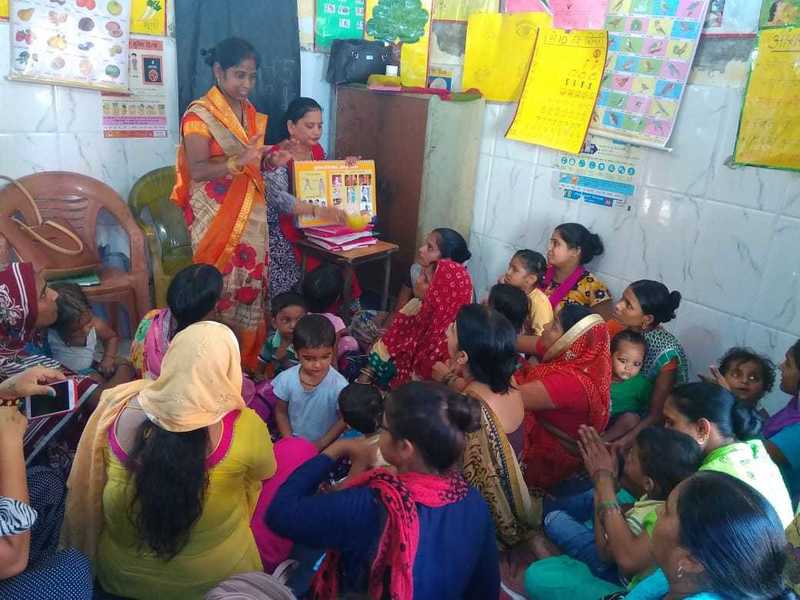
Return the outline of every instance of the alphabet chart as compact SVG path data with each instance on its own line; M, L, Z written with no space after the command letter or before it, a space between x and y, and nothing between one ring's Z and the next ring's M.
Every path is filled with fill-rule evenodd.
M576 154L581 149L597 97L606 57L608 39L606 31L566 31L558 29L541 29L520 101L514 119L506 135L508 139L541 145Z
M601 91L591 125L592 133L643 145L664 147L671 136L707 12L709 0L610 0L606 25L609 35L609 50Z

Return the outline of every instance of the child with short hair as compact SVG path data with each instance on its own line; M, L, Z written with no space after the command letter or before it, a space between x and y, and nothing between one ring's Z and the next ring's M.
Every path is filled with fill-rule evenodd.
M506 272L500 282L512 285L522 290L528 297L530 302L529 309L529 315L525 333L534 336L541 336L544 326L553 321L553 311L551 303L539 286L547 268L547 262L544 256L537 252L527 249L523 249L516 252L510 261Z
M582 426L579 432L581 454L587 471L594 483L594 489L564 502L545 516L543 526L547 537L567 556L551 558L534 563L526 572L526 589L531 597L551 597L543 592L546 585L553 594L553 586L581 590L581 597L602 597L614 589L592 596L590 590L607 588L609 581L617 586L632 587L656 567L651 550L651 537L661 510L672 490L681 482L695 473L702 462L702 450L692 437L677 431L660 427L649 427L640 431L626 457L621 479L626 489L639 499L629 508L623 508L617 498L617 472L619 463L616 453L612 452L593 428ZM560 584L552 580L558 562L565 572L575 572L569 567L577 559L592 571L579 581L563 577ZM594 516L594 528L590 529L585 523Z
M337 366L341 366L341 361L347 353L359 353L359 347L358 342L348 334L346 325L342 318L335 314L337 305L341 302L344 288L344 277L340 268L332 264L323 264L305 275L302 286L302 292L309 312L322 315L330 321L335 330L336 336L336 352Z
M714 366L710 367L710 377L701 375L700 379L718 384L732 392L741 403L757 411L765 418L769 415L759 404L763 397L772 390L775 380L775 364L768 358L746 347L732 347L720 359L718 368Z
M603 439L610 442L618 439L637 426L641 419L641 415L647 412L652 391L652 383L641 372L642 367L647 350L647 341L642 333L631 330L623 330L611 339L611 352L612 374L610 419L608 427L603 435Z
M293 334L293 343L299 364L283 372L272 381L273 391L276 397L275 418L281 437L288 438L296 435L308 439L321 451L338 438L345 431L346 426L338 413L338 397L347 384L343 376L331 366L335 356L336 335L333 326L325 316L316 314L307 314L298 321Z
M507 283L498 283L491 288L487 302L488 306L492 307L507 318L511 323L518 335L522 333L526 322L529 317L530 311L530 298L519 288Z
M304 298L295 292L286 292L277 295L272 299L271 306L272 326L275 332L268 337L263 346L259 358L259 365L255 375L263 378L269 368L272 372L272 376L276 376L282 372L298 364L298 360L293 343L293 333L298 322L305 315L307 310Z
M55 282L49 286L58 293L57 303L58 318L48 331L48 342L53 357L65 367L79 374L87 375L103 384L114 375L118 366L117 357L120 341L120 337L107 322L93 314L91 305L87 297L79 285L67 282Z
M339 412L346 425L356 434L362 436L372 436L378 432L381 426L383 411L383 398L379 389L370 384L351 383L342 390L338 399Z
M383 416L383 396L378 388L370 384L351 383L341 391L338 402L339 412L344 422L349 428L341 437L348 438L363 437L372 450L368 455L351 457L351 464L348 475L348 478L374 467L387 465L380 453L378 445Z

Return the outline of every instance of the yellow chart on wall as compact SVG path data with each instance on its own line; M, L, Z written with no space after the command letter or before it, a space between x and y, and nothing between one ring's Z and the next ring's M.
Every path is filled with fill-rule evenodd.
M737 163L795 170L800 169L800 113L792 108L800 97L800 73L797 66L800 62L800 28L783 28L761 31L759 41L757 57L753 65L742 112L734 157Z
M0 0L0 21L4 21L8 20L9 16L9 0Z
M597 97L606 59L608 36L606 31L567 31L556 29L543 29L540 33L517 112L506 136L509 139L541 145L576 154L582 148Z
M169 0L131 0L131 33L158 36L166 36L166 2Z
M406 87L425 87L427 83L428 60L429 50L431 21L430 16L423 35L416 43L410 44L404 43L401 49L400 76L402 85ZM432 11L432 0L422 0L422 6L430 15Z
M538 27L550 26L551 17L545 13L485 14L480 13L469 16L464 61L463 89L475 88L480 90L487 100L501 102L513 102L520 98L531 57L536 40Z
M451 21L467 21L468 17L474 13L482 12L487 13L499 13L499 0L433 0L433 19Z

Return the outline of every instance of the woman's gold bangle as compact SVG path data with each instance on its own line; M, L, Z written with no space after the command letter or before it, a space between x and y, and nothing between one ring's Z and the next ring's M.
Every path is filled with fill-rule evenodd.
M235 175L243 173L243 168L238 167L236 163L237 157L232 156L227 159L226 164L229 173Z

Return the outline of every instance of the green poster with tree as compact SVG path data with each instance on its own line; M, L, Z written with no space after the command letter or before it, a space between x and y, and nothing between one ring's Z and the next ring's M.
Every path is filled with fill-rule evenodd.
M367 23L367 33L375 39L382 40L390 44L401 43L413 43L418 41L424 34L429 17L429 13L422 5L421 0L379 0L373 12L372 16Z
M334 39L362 39L364 32L364 22L365 0L317 0L316 7L315 34L315 48L320 49L329 49Z

